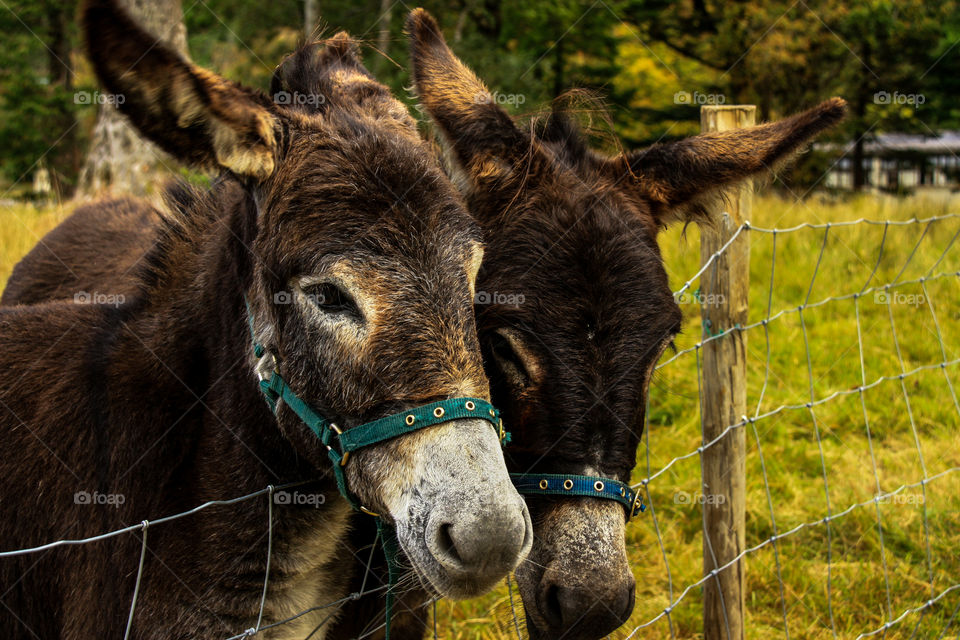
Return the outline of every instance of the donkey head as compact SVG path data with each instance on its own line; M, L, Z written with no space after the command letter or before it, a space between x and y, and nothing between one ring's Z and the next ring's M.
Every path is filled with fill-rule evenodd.
M515 438L507 451L508 465L513 471L603 476L629 482L644 421L645 400L654 365L680 328L681 313L671 293L656 239L659 228L701 209L700 205L720 189L781 163L814 135L842 118L844 103L837 98L789 120L744 130L698 136L610 158L589 148L570 119L556 112L538 130L522 131L494 101L484 84L449 50L433 18L418 9L408 18L415 86L420 99L441 132L463 184L469 209L484 228L487 250L478 280L478 329L494 398ZM528 501L535 524L535 542L528 561L516 571L531 638L600 638L625 622L633 609L634 583L624 544L625 511L619 503L592 498L532 498Z
M119 107L142 133L179 159L199 166L219 168L238 186L232 214L219 235L240 248L241 261L219 266L237 281L230 306L237 313L223 324L247 323L246 297L257 340L267 352L253 367L265 377L277 371L301 399L345 429L428 402L462 396L490 397L475 332L472 304L475 277L483 255L480 234L427 149L404 122L389 115L400 107L360 64L353 44L345 33L334 38L329 47L311 45L298 54L306 74L290 88L310 95L278 105L266 96L193 66L140 29L113 2L88 2L85 19L93 63L104 86L124 98ZM395 524L400 544L423 581L444 596L465 597L484 591L511 570L530 547L532 535L529 514L506 474L496 430L486 421L464 419L441 424L354 452L345 468L348 490L365 506ZM295 453L318 470L330 470L325 448L284 402L276 413L280 432ZM325 57L334 62L322 76L311 71Z

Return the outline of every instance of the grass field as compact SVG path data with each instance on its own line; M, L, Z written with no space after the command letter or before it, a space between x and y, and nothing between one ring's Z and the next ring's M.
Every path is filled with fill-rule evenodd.
M960 472L950 472L922 487L908 488L879 506L885 554L881 555L875 504L869 504L831 522L831 599L835 636L848 639L877 628L960 581ZM814 407L823 447L822 463L810 410L784 410L747 430L747 545L753 547L774 534L765 488L768 483L778 534L825 518L824 465L833 514L873 498L877 490L859 394L851 393ZM637 603L631 622L610 637L627 638L635 626L653 619L702 575L701 509L692 498L701 494L699 458L694 456L677 463L649 485L653 509L628 527L629 548L637 584ZM773 240L770 234L751 233L750 323L766 318L769 295L772 314L801 305L810 289L810 302L859 291L876 264L884 228L864 225L831 229L813 288L810 283L824 238L822 229L778 235L772 293L770 288ZM833 638L827 595L827 533L823 523L803 529L748 556L746 565L748 638L784 637L784 609L790 638ZM889 291L890 306L869 292L859 302L866 383L902 373L891 330L890 312L906 370L960 358L960 278L952 276ZM651 392L648 429L649 449L641 448L634 481L656 473L674 458L694 451L701 444L696 355L693 351L660 368ZM755 200L750 223L766 228L862 218L904 220L960 211L958 199L882 198L869 196L841 202L813 199L801 204L766 196ZM863 385L853 299L804 310L815 399ZM900 382L894 378L864 392L881 492L887 493L925 478ZM960 417L942 370L935 369L904 378L928 478L960 465ZM770 356L769 379L758 413L810 401L810 376L799 314L788 313L769 323ZM444 638L516 638L509 601L505 588L481 601L439 604L438 625ZM671 628L677 638L702 638L701 589L693 588L674 608L671 615L635 633L634 638L670 638ZM667 231L660 240L674 291L699 269L699 241L696 227ZM910 615L886 633L886 638L938 638L960 604L958 589L921 614ZM933 223L899 281L919 279L936 263L960 227L960 219ZM892 282L923 233L924 225L889 228L883 257L870 286ZM763 327L748 332L748 407L755 414L766 372L767 350ZM676 346L681 352L700 341L699 305L684 296L685 329ZM960 239L952 246L934 272L960 272ZM947 355L943 357L927 298L935 310ZM960 365L945 369L960 394ZM924 521L926 517L933 582L931 589ZM775 553L779 556L785 604L781 600ZM944 638L960 634L960 620L954 620ZM758 438L768 478L765 484L757 443Z
M747 545L754 546L775 532L765 492L769 489L777 531L782 534L805 522L811 525L748 556L746 565L748 638L784 637L784 620L792 638L848 638L877 628L960 581L960 474L948 470L960 467L960 414L946 379L960 387L957 364L918 372L901 380L884 381L863 393L872 441L871 451L859 393L843 395L814 407L820 447L810 409L786 409L747 428ZM902 372L895 337L906 372L960 357L960 278L949 276L892 289L885 298L872 294L805 309L803 315L810 360L799 313L789 312L769 323L769 365L763 327L748 332L748 402L752 415L795 404L823 397ZM638 638L671 637L694 638L701 636L701 592L695 587L677 604L676 598L701 576L701 512L695 498L701 492L699 459L695 455L673 465L648 486L652 510L629 525L629 547L637 585L637 604L630 624L610 637L625 639L636 625L650 621L674 601L672 614L635 633ZM750 323L771 314L809 302L859 291L877 263L884 227L861 225L831 228L815 281L810 285L825 234L819 229L778 235L772 287L773 237L751 232ZM656 473L676 457L690 453L701 443L696 352L681 354L659 370L650 397L648 447L641 448L635 481ZM800 204L766 196L756 199L751 221L755 226L785 228L804 222L844 221L859 218L905 220L960 211L960 200L863 197L840 202L814 198ZM933 268L960 227L960 218L932 224L918 246L925 225L889 228L872 286L893 281L916 245L916 253L898 281L915 280L928 273L960 271L960 239ZM486 597L463 603L439 602L437 624L443 638L516 638L506 587ZM18 205L0 208L0 282L5 282L14 263L69 211ZM911 614L887 632L885 638L955 637L959 631L960 588L920 614ZM667 231L660 241L674 290L678 289L699 267L698 232L695 227ZM878 483L883 493L923 480L947 472L923 487L909 487L886 502L858 507L830 523L830 545L822 519L828 514L824 476L833 515L875 497ZM700 341L699 307L688 295L682 305L688 322L676 346L681 352ZM863 372L855 317L858 310L862 332ZM882 523L883 553L878 530L878 513Z

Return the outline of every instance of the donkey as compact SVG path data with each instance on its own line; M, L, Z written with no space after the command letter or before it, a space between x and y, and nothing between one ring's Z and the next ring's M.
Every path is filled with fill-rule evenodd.
M644 422L647 392L655 364L681 328L682 315L669 286L656 238L661 229L676 221L712 222L706 214L722 189L783 166L815 136L844 118L846 103L837 97L783 121L734 131L704 134L610 157L589 147L574 118L558 108L528 134L493 99L488 89L449 49L434 18L419 8L407 18L415 91L441 136L468 208L485 232L486 252L478 279L478 291L515 294L478 302L476 309L481 346L491 382L491 394L514 438L506 453L509 469L542 478L546 474L600 477L629 483ZM534 521L535 542L532 551L516 573L531 640L603 638L626 621L633 610L635 585L625 551L625 511L619 502L591 497L536 496L526 496ZM410 593L406 603L412 608L423 602L423 594ZM342 634L336 628L330 637L357 637L355 628ZM339 627L343 628L363 616L345 615ZM369 599L350 606L376 606Z
M730 133L705 135L609 159L589 149L569 118L557 111L533 136L522 132L493 102L487 89L448 49L433 19L419 10L410 19L415 84L421 100L444 136L472 212L483 227L488 246L478 280L478 291L523 293L524 304L477 304L481 344L495 399L505 408L514 439L507 451L511 469L600 476L628 481L643 424L646 390L654 363L679 327L680 315L668 286L655 238L660 228L691 216L721 188L781 164L813 137L843 116L844 104L837 99L783 122ZM527 628L532 638L600 638L622 624L632 611L634 585L624 546L625 510L613 501L583 497L559 498L531 497L528 504L537 516L534 552L516 573L527 611ZM68 220L31 253L16 270L3 299L16 289L18 299L55 297L46 287L61 285L57 295L119 279L122 269L99 275L70 239L99 234L92 216L87 220ZM309 92L323 68L313 59L295 55L278 67L273 90ZM378 599L352 601L329 637L354 638L374 627L383 607ZM126 218L120 226L123 239L102 238L125 269L137 249L150 245L153 229ZM407 614L391 637L422 637L425 618L417 608L428 596L416 590L406 593ZM82 280L76 281L50 252L61 255ZM354 588L371 578L366 571L354 575Z
M338 497L329 453L299 417L306 407L341 426L320 426L335 454L353 431L385 416L420 419L422 406L457 417L339 456L344 492L393 526L400 547L419 579L440 595L461 599L484 592L514 568L532 545L530 515L507 474L492 420L472 415L490 397L475 331L472 300L482 255L481 236L443 172L392 102L379 102L341 65L328 82L361 87L320 114L275 105L268 97L189 64L141 29L110 0L93 0L84 6L84 26L95 71L108 90L125 98L120 107L141 132L180 160L225 172L206 194L173 189L168 213L157 209L156 244L135 271L130 299L115 305L58 301L0 309L0 360L9 374L0 384L0 470L5 486L0 504L0 536L5 551L29 549L54 540L83 538L273 485L290 484L314 497L306 508L297 501L248 501L241 507L216 507L119 537L0 558L0 636L71 639L122 636L130 613L134 638L224 637L267 621L299 617L264 634L272 638L304 637L337 608L316 609L346 595L351 566L349 502ZM346 35L333 38L328 55L349 60L356 55ZM258 376L271 389L285 381L274 415L258 388ZM94 206L128 215L149 205L128 200ZM269 550L269 588L263 591Z

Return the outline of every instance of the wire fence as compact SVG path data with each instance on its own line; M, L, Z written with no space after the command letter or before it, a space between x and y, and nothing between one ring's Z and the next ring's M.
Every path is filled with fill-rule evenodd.
M644 492L651 520L646 521L656 540L664 568L666 606L646 620L619 631L617 637L626 638L667 635L656 625L664 623L671 639L688 635L673 618L680 608L696 604L694 597L707 583L745 559L757 556L763 550L772 550L783 638L816 634L791 632L789 582L784 576L783 543L805 532L814 532L823 539L827 614L820 630L833 638L850 636L850 630L836 622L849 599L835 590L833 546L837 526L854 513L874 509L874 527L883 575L883 589L878 603L883 612L882 625L857 630L856 638L887 637L914 617L919 618L908 637L916 637L924 616L960 590L960 575L954 563L944 563L933 551L928 497L960 471L958 464L931 471L925 456L916 401L921 394L907 383L939 370L948 396L938 405L957 420L945 428L954 431L960 422L960 404L951 374L960 364L954 348L945 341L943 326L934 303L933 286L960 282L960 271L945 266L960 234L960 215L951 214L904 221L863 219L780 228L762 228L746 223L674 293L679 297L690 291L738 237L749 235L768 238L772 245L766 304L761 320L717 331L705 330L700 340L658 364L658 372L668 371L693 358L698 392L702 383L701 358L704 346L737 334L762 334L762 377L754 393L752 414L726 426L721 433L653 468L650 424L645 430L646 474L634 487ZM687 584L677 584L670 562L671 551L663 533L674 515L664 511L657 488L674 489L671 474L679 464L697 459L740 429L752 433L765 511L769 519L769 534L749 541L742 551ZM124 638L131 637L144 570L149 531L214 506L239 505L255 499L268 499L267 545L262 593L256 624L229 636L227 640L254 637L318 611L330 610L305 638L316 637L341 605L364 596L383 596L388 587L384 577L371 569L375 544L355 551L355 561L365 568L361 589L338 600L314 605L282 620L263 620L270 579L275 493L304 483L264 488L236 498L210 501L185 512L149 520L90 538L60 540L32 548L0 552L0 559L106 540L123 535L140 535L141 550ZM783 488L770 480L760 427L793 412L805 414L817 448L816 464L824 496L822 512L810 512L805 520L785 528L776 513ZM831 491L830 472L819 411L848 397L857 397L864 438L870 454L871 498L838 504ZM890 557L895 552L887 539L890 530L881 506L918 489L923 497L914 504L921 512L925 597L898 611ZM815 340L810 313L843 302L852 302L858 364L855 384L818 394L812 355L824 345ZM919 461L920 477L890 489L881 479L882 464L875 451L878 421L872 418L867 397L889 383L897 385L904 404L909 435ZM842 293L811 301L831 234L838 229L869 226L883 228L875 262L866 279ZM775 326L795 315L799 321L808 398L801 402L780 402L766 409L775 377L771 365ZM821 233L819 253L801 303L774 311L778 243L791 234ZM919 364L904 355L903 327L898 325L890 294L909 287L919 287L939 358ZM867 333L863 325L863 303L872 296L884 298L895 370L879 376L868 376ZM922 226L922 233L893 276L880 283L883 262L892 258L886 248L895 230ZM950 237L920 276L902 280L934 228ZM520 639L522 624L512 582L506 583L512 628ZM960 606L958 602L936 637L943 637L954 628ZM432 637L443 637L443 629L437 629L436 599L424 600L420 608L434 606ZM383 630L384 622L374 619L359 638L371 637ZM960 528L960 518L953 518L954 526ZM733 599L724 606L739 606ZM951 288L956 299L960 288ZM753 524L751 531L764 529Z
M931 542L929 498L939 488L957 510L957 498L950 487L939 486L960 472L960 466L950 465L930 474L918 430L919 414L912 401L925 392L909 381L939 370L947 395L939 405L953 417L944 427L953 434L960 423L960 408L952 376L960 362L954 345L947 346L932 294L933 283L953 285L951 303L959 297L956 285L960 272L944 265L960 234L960 216L952 214L909 220L858 220L813 224L807 223L787 228L763 228L744 223L674 295L682 296L713 268L719 257L742 235L766 236L772 246L765 310L760 321L716 331L704 327L702 339L658 364L658 373L680 365L686 359L694 359L699 395L703 381L701 366L704 346L736 334L762 333L762 379L753 386L752 415L744 415L713 438L655 468L651 463L651 428L644 430L647 448L646 475L634 487L644 491L665 572L668 604L656 614L631 629L625 638L639 636L664 620L671 639L683 636L672 615L710 581L742 561L769 547L773 552L783 638L792 637L783 556L780 544L805 530L821 532L825 563L826 621L819 631L834 638L852 636L851 629L837 625L838 610L852 604L848 594L839 594L833 584L835 527L848 515L867 508L875 510L875 530L883 576L883 592L877 604L882 608L884 621L878 628L858 629L856 637L886 636L916 613L920 618L910 632L900 632L903 637L916 637L924 614L960 588L960 573L955 565L938 572ZM771 534L752 540L735 556L679 589L671 571L669 546L663 534L664 521L657 486L672 483L671 472L686 460L698 459L739 430L750 430L756 446L751 455L756 455L769 527L751 526L751 530L768 530ZM783 496L785 486L772 487L763 450L762 426L790 412L806 412L806 424L817 445L816 463L823 493L823 510L784 531L777 518L777 496ZM820 410L849 396L858 396L863 433L869 451L872 498L839 506L832 495L830 465L825 454ZM896 612L888 557L897 551L888 548L883 506L914 489L922 493L913 503L922 513L922 550L928 596L915 605ZM812 353L824 346L811 337L809 312L845 301L853 302L853 315L848 321L855 329L859 365L855 384L818 394ZM904 404L908 429L920 467L916 481L885 489L881 477L882 467L875 452L877 419L871 420L868 399L869 392L881 393L888 382L897 385ZM865 280L852 286L845 292L813 301L812 294L821 271L831 232L844 227L875 226L883 228L875 261ZM798 317L808 395L804 401L779 403L769 409L764 406L774 376L771 370L772 329L791 315ZM778 240L797 233L821 233L819 254L800 304L775 311L773 307L776 277ZM918 286L922 294L911 298L925 305L939 357L927 363L914 363L904 356L903 328L897 322L891 297L896 291ZM885 375L868 377L867 344L869 336L863 325L863 303L871 298L885 307L896 369ZM892 232L909 227L922 227L918 240L888 281L877 279L883 263L895 257L886 250ZM917 278L903 279L933 228L947 232L949 238ZM960 600L938 634L920 637L943 637L951 630L960 609ZM807 628L796 636L820 637ZM960 512L953 511L954 527L960 526ZM846 474L860 474L862 469L846 469ZM729 627L718 637L732 637ZM724 606L740 606L732 598Z

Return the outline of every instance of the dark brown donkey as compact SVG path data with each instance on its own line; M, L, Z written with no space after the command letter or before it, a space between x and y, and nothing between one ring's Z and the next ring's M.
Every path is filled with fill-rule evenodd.
M570 121L558 112L533 137L521 132L491 100L489 92L449 51L430 17L416 11L409 25L414 44L415 80L423 102L442 129L453 152L473 212L484 227L488 248L477 286L481 342L497 400L508 409L515 440L507 451L512 470L601 475L628 480L643 423L643 408L650 371L680 322L655 240L660 227L683 217L722 187L782 163L807 140L842 117L843 103L835 100L789 120L744 131L703 136L630 154L629 158L605 158L589 150ZM529 499L537 520L534 556L518 572L528 617L531 638L598 638L622 623L632 610L633 584L624 546L624 509L616 502L586 498ZM153 240L152 220L112 215L116 228L102 234L94 213L78 213L49 235L17 268L2 301L64 297L95 286L112 288L122 272ZM290 57L277 71L274 90L311 92L323 74L323 61L304 55ZM353 638L382 622L382 602L375 598L350 604L330 637ZM424 618L417 613L405 616L401 637L422 637ZM407 592L406 605L414 609L428 598L425 592ZM73 274L51 254L63 255Z
M178 194L156 230L157 243L137 271L123 304L75 304L73 300L0 309L0 357L7 374L0 383L0 539L3 551L25 549L55 540L83 538L273 485L313 481L290 490L310 494L309 506L277 504L274 510L270 572L263 623L308 613L264 635L275 638L304 637L331 611L309 609L344 597L354 558L348 549L350 506L337 493L326 450L284 400L273 415L258 388L258 377L282 375L296 395L345 429L432 401L488 394L471 308L475 276L482 256L479 233L425 145L411 135L407 121L368 103L370 95L361 91L318 114L275 105L270 99L187 63L143 31L110 1L87 3L83 16L94 67L107 90L125 97L121 107L140 131L184 162L225 170L208 194ZM343 468L353 497L392 523L409 564L430 588L451 598L476 595L504 577L530 548L530 516L507 476L496 432L487 421L466 417L356 451ZM268 505L265 499L205 511L148 529L148 548L132 629L136 638L222 638L256 625L267 560ZM123 638L141 547L139 531L113 539L0 558L0 638ZM351 58L351 42L335 38L330 55ZM255 360L248 320L265 353ZM100 207L131 211L130 201ZM342 68L329 82L350 82Z
M468 208L483 228L487 247L477 286L489 298L476 306L479 335L492 385L492 395L515 439L506 452L510 471L599 476L629 482L643 426L647 391L654 365L680 327L681 314L671 292L656 241L659 230L674 221L691 219L724 187L780 166L820 132L838 122L845 113L845 101L835 98L792 118L747 129L703 135L610 157L589 148L572 119L557 111L531 134L515 125L481 81L449 50L434 19L421 9L408 18L414 81L419 98L446 141ZM626 621L633 608L634 586L624 543L625 511L618 502L593 498L527 498L536 531L533 551L516 572L531 639L601 638Z

